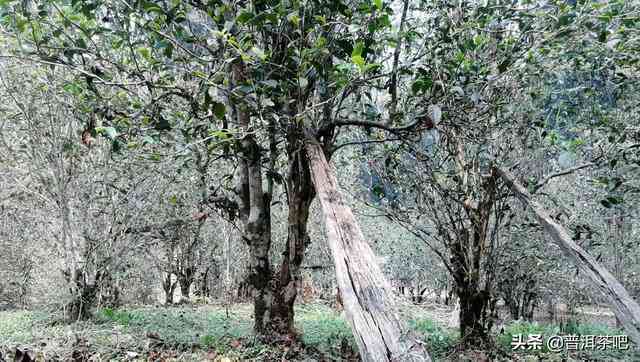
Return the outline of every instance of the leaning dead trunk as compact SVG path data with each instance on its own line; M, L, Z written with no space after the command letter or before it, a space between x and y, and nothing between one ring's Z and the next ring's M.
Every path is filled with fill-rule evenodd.
M600 289L612 304L616 316L631 339L635 342L636 346L640 346L640 306L632 298L627 291L616 278L590 255L573 241L565 228L554 221L546 210L534 200L526 189L516 181L515 177L507 171L497 168L498 173L520 200L535 213L539 221L564 253L580 270L590 278L594 285Z
M323 210L329 245L334 259L337 281L344 305L345 311L361 355L364 361L430 361L428 354L422 345L411 336L409 331L399 319L391 288L376 261L376 257L364 237L350 209L345 203L339 191L334 171L328 163L320 145L314 140L307 143L306 148L310 163L312 179Z

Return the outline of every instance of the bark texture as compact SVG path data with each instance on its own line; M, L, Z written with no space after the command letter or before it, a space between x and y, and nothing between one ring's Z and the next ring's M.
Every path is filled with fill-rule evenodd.
M81 269L77 269L70 273L66 273L68 276L68 281L71 286L70 290L72 297L71 301L66 305L66 317L70 320L86 320L92 317L95 308L98 291L98 287L100 280L100 274L97 275L93 283L89 281L88 273Z
M337 281L347 317L352 329L363 361L369 362L398 361L430 361L430 357L422 344L417 341L399 319L391 288L377 263L375 255L366 241L350 209L345 203L339 191L335 173L328 163L322 148L315 140L309 140L305 147L308 155L313 183L322 206L329 244L335 264Z
M163 280L162 284L164 292L165 292L165 305L169 305L173 304L173 298L174 292L177 286L177 282L172 281L172 273L167 273Z
M555 243L560 247L563 252L604 294L612 304L615 314L625 331L636 346L640 346L640 307L620 282L594 258L574 242L565 228L553 220L547 211L538 203L532 199L531 195L508 171L497 168L498 173L505 182L522 202L533 211L539 221Z
M269 256L269 252L271 244L271 228L270 211L271 195L263 190L262 157L260 147L251 128L249 110L244 102L238 101L236 107L235 112L237 123L244 134L240 141L241 155L242 159L239 163L236 184L240 208L240 218L244 225L243 238L250 248L250 264L249 279L254 291L254 330L259 335L264 335L270 323L270 312L273 299L271 286L272 272ZM231 68L234 86L238 86L246 83L246 74L247 70L244 63L239 59L233 63Z
M288 209L288 228L286 248L283 254L283 259L276 277L274 292L274 299L272 307L272 327L275 332L295 337L296 333L294 327L294 305L301 282L301 267L306 247L310 242L307 230L307 226L310 205L315 195L308 165L308 160L304 147L304 140L299 129L289 129L288 147L287 151L289 165L287 183Z

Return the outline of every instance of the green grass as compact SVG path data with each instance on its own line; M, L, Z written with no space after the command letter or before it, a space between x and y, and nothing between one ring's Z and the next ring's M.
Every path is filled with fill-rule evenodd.
M27 311L18 311L16 312L0 312L0 341L7 341L17 343L28 341L32 338L31 330L32 324L32 313Z
M37 330L44 327L50 317L45 312L23 311L4 311L0 313L0 344L20 344L29 342L38 336Z
M100 311L98 315L98 321L105 323L113 323L124 327L124 331L136 335L146 335L151 334L158 336L169 348L187 349L194 345L198 345L206 349L213 349L221 353L228 353L228 346L230 342L251 335L251 321L249 316L240 312L231 312L228 319L224 310L216 308L185 308L145 308L113 310L107 309Z
M457 330L449 330L440 326L430 319L423 318L411 321L410 326L425 339L427 346L427 350L436 358L444 356L450 352L459 341L459 334Z
M299 331L302 335L302 339L305 345L313 347L330 356L338 356L339 349L344 339L352 346L356 344L349 326L345 320L332 308L322 305L301 305L296 308L296 325Z
M267 346L252 338L252 309L250 305L234 305L228 316L224 308L214 306L184 307L145 307L100 310L92 321L68 324L60 323L57 315L44 312L20 311L0 312L0 350L28 345L42 350L46 357L56 356L62 359L76 349L79 340L85 340L86 348L94 355L100 355L103 360L122 360L124 354L132 351L144 356L149 351L150 334L163 342L162 349L176 351L181 356L170 360L203 360L204 353L213 353L237 360L270 360L277 356L280 360L283 353L282 346ZM308 350L290 352L298 355L286 357L290 360L316 360L318 352L326 359L340 360L344 342L355 347L355 342L348 324L338 312L324 305L298 305L296 309L296 328ZM512 336L517 334L563 335L618 335L624 332L601 325L587 324L569 324L562 332L558 326L524 322L514 322L504 327L504 334L496 336L496 344L508 354L512 354L511 346ZM444 328L424 314L415 313L410 325L427 343L427 349L436 361L446 360L459 342L458 330ZM518 352L519 358L540 358L551 361L561 360L634 361L640 359L631 352L614 350L550 353L543 344L543 350ZM194 345L199 348L194 352Z

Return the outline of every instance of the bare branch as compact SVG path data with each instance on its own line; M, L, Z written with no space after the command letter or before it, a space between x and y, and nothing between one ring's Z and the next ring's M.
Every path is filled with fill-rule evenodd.
M570 168L551 174L546 177L541 181L535 185L533 189L532 194L534 194L551 180L554 178L570 174L574 172L579 170L598 165L592 161L588 163L584 164Z

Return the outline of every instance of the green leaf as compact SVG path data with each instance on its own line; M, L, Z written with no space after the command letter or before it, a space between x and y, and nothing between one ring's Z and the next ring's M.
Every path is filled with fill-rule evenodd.
M382 0L373 0L374 2L374 4L378 10L382 10L383 6L383 4Z
M251 48L252 53L260 59L260 60L265 61L266 59L266 55L263 50L255 46Z
M606 200L607 201L611 204L613 205L617 205L623 203L623 198L618 196L613 196L615 197L607 197Z
M351 60L352 58L352 62L362 69L364 67L365 63L365 61L363 57L359 55L352 55Z
M164 117L160 117L157 121L155 125L155 129L158 130L162 131L163 130L171 130L171 126L169 122Z
M118 134L117 130L113 127L96 127L95 130L97 134L101 134L109 139L114 140L118 135Z
M358 56L362 57L362 53L364 49L364 44L362 41L358 41L354 47L353 48L351 55L352 57L357 56Z
M17 15L16 16L16 26L19 32L21 33L25 31L28 23L30 21L21 15L19 14Z
M118 133L114 127L106 127L105 130L105 135L110 139L115 139L118 135Z
M171 195L168 200L168 201L170 204L175 206L177 203L177 196L175 195Z
M63 86L63 89L67 92L76 96L82 93L82 88L78 83L74 82L69 82Z
M148 60L151 58L151 53L149 48L145 47L139 47L138 49L137 47L137 52L143 57Z
M411 89L414 94L417 94L422 92L426 92L430 90L433 84L433 79L429 76L423 76L419 78L412 84Z
M606 42L608 36L608 32L606 29L601 32L600 32L598 37L598 41L602 43Z
M293 25L298 26L300 22L300 17L295 13L291 13L287 16L287 20L293 24Z
M224 130L218 130L210 132L210 135L217 138L221 140L229 139L230 137L228 131Z
M150 13L164 14L164 12L162 8L157 4L151 1L141 1L141 5L144 10Z
M206 80L208 78L206 74L204 72L198 71L193 71L192 74L193 76Z
M236 22L238 22L240 24L244 24L250 21L255 15L255 14L247 10L242 10L238 16L236 18Z
M155 140L150 136L149 135L145 135L143 138L143 144L155 144Z
M568 25L572 22L575 17L575 14L565 14L567 15L563 15L558 18L558 25L559 27Z
M226 108L224 104L219 102L214 102L213 105L213 112L216 117L217 118L223 120L226 112Z
M117 139L113 139L112 144L112 152L115 153L119 153L122 149L122 143L121 141Z
M163 53L166 57L171 58L173 53L174 47L172 43L168 43L166 47L164 49Z

